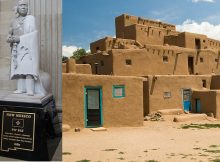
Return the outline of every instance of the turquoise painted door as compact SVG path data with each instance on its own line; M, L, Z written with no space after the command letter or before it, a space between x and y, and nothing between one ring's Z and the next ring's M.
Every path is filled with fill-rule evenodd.
M85 88L85 123L86 127L97 127L102 126L102 93L101 88L91 87L90 87Z
M189 89L183 89L183 93L182 91L183 95L183 103L184 111L191 111L191 90Z
M200 99L196 99L196 113L201 113L201 103Z

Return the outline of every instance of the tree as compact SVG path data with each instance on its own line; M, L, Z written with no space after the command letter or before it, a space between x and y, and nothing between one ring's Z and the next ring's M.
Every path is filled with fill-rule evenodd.
M77 49L74 53L73 51L73 56L70 57L73 58L76 60L78 60L82 57L86 55L87 55L87 53L85 49L81 48L82 49Z
M66 63L68 59L68 57L64 56L62 56L62 63Z

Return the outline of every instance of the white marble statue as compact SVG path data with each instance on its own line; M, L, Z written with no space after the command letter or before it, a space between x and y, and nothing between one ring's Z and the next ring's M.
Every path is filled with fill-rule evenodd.
M12 22L10 27L9 34L7 40L11 47L11 73L10 77L17 80L17 90L13 92L19 94L25 93L29 96L32 96L36 94L46 95L50 86L49 83L49 74L42 72L40 72L39 67L39 56L38 33L36 25L34 16L28 14L28 4L27 0L19 0L16 7L17 15L18 15Z

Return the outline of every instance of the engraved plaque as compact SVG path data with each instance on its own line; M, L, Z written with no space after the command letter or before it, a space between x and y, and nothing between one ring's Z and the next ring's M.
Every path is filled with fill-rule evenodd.
M19 150L34 151L34 144L35 124L35 113L16 112L10 111L3 111L2 114L2 122L1 141L1 150L9 152L11 150Z

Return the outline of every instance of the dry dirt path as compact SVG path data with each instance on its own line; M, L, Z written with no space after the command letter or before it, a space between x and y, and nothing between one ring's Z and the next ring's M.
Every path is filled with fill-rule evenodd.
M212 161L216 159L220 159L220 128L204 129L184 129L180 128L183 123L166 122L144 122L144 127L109 128L104 132L93 132L89 129L82 129L81 132L77 132L71 131L63 133L63 162L72 162L86 159L92 162L138 162L147 162L151 160L163 162L203 162ZM210 123L207 120L206 123Z

